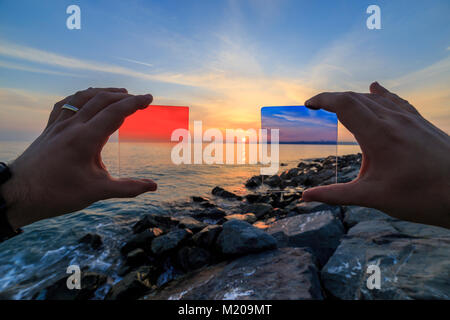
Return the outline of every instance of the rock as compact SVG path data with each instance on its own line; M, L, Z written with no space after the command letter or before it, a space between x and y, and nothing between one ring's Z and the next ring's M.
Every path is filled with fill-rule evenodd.
M247 180L247 182L245 184L246 187L249 188L254 188L260 186L262 183L262 176L254 176Z
M211 261L211 257L210 252L202 248L196 247L184 247L180 249L177 255L177 260L184 271L194 270L209 264Z
M318 272L313 256L308 252L299 248L284 248L286 249L272 250L257 254L248 255L228 263L223 263L191 273L144 297L148 300L176 300L180 299L195 300L267 300L290 299L294 300L315 299L323 299Z
M133 300L137 299L143 295L153 287L150 281L151 272L152 273L154 268L145 266L140 268L139 269L128 274L120 281L116 285L112 286L105 298L105 300Z
M279 247L308 247L312 249L321 266L323 266L338 246L341 238L344 234L344 229L340 220L330 211L322 211L308 214L281 219L273 223L271 227L266 231L277 239Z
M125 244L121 249L121 254L125 255L135 249L140 248L146 250L150 248L151 241L155 238L163 234L163 231L159 228L154 227L156 228L151 228L147 229L136 235Z
M309 185L314 186L322 185L326 184L335 183L336 181L336 170L332 169L324 169L317 173L309 176Z
M192 232L188 229L178 229L156 238L152 241L151 246L152 253L157 255L161 255L167 252L175 249L179 246L185 241L192 236Z
M372 208L361 207L357 206L349 206L344 209L344 224L349 228L353 227L358 223L363 221L376 220L397 220L382 212Z
M332 296L341 299L446 299L450 299L450 263L448 257L450 250L450 230L442 228L396 220L376 220L359 221L349 232L322 270L322 279L324 286ZM367 280L370 275L366 272L369 265L379 265L381 278L380 289L375 288L370 291L367 287Z
M178 222L180 228L185 228L189 229L195 233L196 232L202 230L205 226L206 228L207 224L195 219L191 217L179 217L175 218Z
M256 203L254 204L247 205L244 207L244 211L253 213L258 219L264 216L269 214L273 209L271 205L266 203Z
M218 237L217 243L222 253L229 255L239 255L257 252L275 248L277 245L277 240L265 232L252 226L252 225L246 222L237 220L231 220L223 224L223 230Z
M147 254L146 254L144 250L138 248L133 250L127 254L125 262L127 266L134 267L139 266L145 264L148 260Z
M281 178L277 175L273 175L263 180L263 183L269 185L271 187L277 187L279 186L281 182Z
M299 214L306 214L315 212L328 210L339 216L340 216L340 214L341 210L339 206L330 205L320 202L299 202L295 201L297 202L292 202L292 203L285 207L285 211L290 211L289 216L293 216Z
M220 225L209 225L193 236L193 241L197 246L205 248L213 248L215 244L216 240L218 236L222 230L222 226Z
M248 203L254 203L259 202L266 203L270 201L271 199L270 195L253 194L249 194L245 196L245 200L246 199Z
M209 202L209 199L208 199L204 197L197 196L193 196L192 199L193 202L201 203L202 202Z
M265 230L265 229L269 228L270 225L269 225L262 221L258 221L254 223L253 222L253 226L259 229Z
M78 240L78 243L81 243L89 245L91 248L95 249L95 250L100 248L102 245L103 244L101 236L97 235L99 234L93 234L89 233L87 234Z
M169 230L171 227L176 226L177 223L178 222L171 217L167 215L153 214L147 214L132 227L133 233L138 233L142 232L147 229L152 228L159 228L165 231Z
M212 193L213 195L227 199L238 200L242 200L242 197L239 196L222 188L218 186L216 186L212 191Z
M256 217L253 213L248 213L246 214L234 214L226 216L225 219L228 221L235 219L235 220L239 220L247 222L251 224L255 222L256 222L257 218Z
M53 284L49 286L41 292L38 296L43 299L48 300L88 300L94 297L95 291L101 286L106 283L107 279L105 275L92 272L81 272L81 289L74 289L70 290L67 288L67 284L68 276L61 279L57 281Z

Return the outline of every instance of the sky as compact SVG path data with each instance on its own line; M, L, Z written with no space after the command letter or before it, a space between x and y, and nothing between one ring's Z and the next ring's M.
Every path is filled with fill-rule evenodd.
M203 128L260 128L260 107L270 105L300 105L311 96L323 91L348 91L367 92L369 84L376 80L412 103L425 117L448 133L450 129L450 48L449 1L361 1L242 0L168 1L131 0L123 1L44 1L0 0L0 140L27 140L35 138L44 127L53 104L64 97L88 87L126 87L132 93L152 93L156 105L190 106L190 121L203 120ZM66 26L66 8L73 3L81 7L81 30L69 30ZM366 26L367 6L377 4L381 10L381 30L369 30ZM339 141L351 141L351 135L339 126Z
M324 142L336 144L337 140L337 119L336 115L330 112L322 110L313 110L309 109L304 106L270 106L261 108L261 128L268 129L268 135L270 138L270 129L279 129L279 141L283 143L294 142Z

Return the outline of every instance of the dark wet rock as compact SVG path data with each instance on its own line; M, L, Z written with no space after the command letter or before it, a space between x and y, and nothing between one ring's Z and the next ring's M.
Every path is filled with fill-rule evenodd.
M200 247L212 249L214 246L216 242L218 236L222 230L223 227L220 225L209 225L196 234L192 237L193 241L196 245Z
M227 215L227 213L224 209L217 207L213 207L215 208L210 208L202 210L197 211L190 216L197 218L198 219L203 219L203 218L220 220L222 218Z
M176 219L180 228L185 228L189 229L195 233L201 230L208 225L194 218L190 217L177 217Z
M183 247L178 251L177 256L177 260L184 271L194 270L209 264L211 261L211 255L209 251L203 248L197 247Z
M307 186L311 185L311 180L309 175L305 173L302 173L290 179L290 185L297 186L298 186L302 185Z
M271 197L270 194L249 194L245 196L245 200L246 199L248 203L256 203L258 202L263 203L267 203L271 201Z
M386 214L378 210L371 208L362 207L356 206L348 206L344 208L344 224L349 228L354 226L360 222L372 220L398 220L393 218Z
M121 249L121 253L125 255L135 249L140 248L146 250L150 248L151 241L155 238L163 234L163 231L159 228L153 227L155 228L149 228L136 235L127 242Z
M147 214L132 227L133 233L139 233L149 228L161 228L164 232L168 230L174 226L176 226L178 222L172 217L167 215L155 214Z
M248 188L254 188L260 186L262 183L262 176L254 176L252 177L246 181L245 186Z
M322 279L324 286L331 296L342 299L450 299L450 265L448 257L450 250L450 230L442 228L396 220L375 220L361 221L352 228L322 270ZM369 265L378 265L380 269L380 289L369 290L367 286L367 280L370 275L366 272Z
M148 257L144 250L139 248L137 248L128 253L125 261L126 265L133 267L139 266L144 264L148 261Z
M193 196L192 199L193 202L201 203L202 202L209 202L209 199L208 199L204 197L197 196Z
M273 208L270 204L264 203L253 203L255 204L245 205L243 209L245 212L246 213L253 213L258 219L266 215L270 214L270 213L273 209Z
M323 266L338 246L344 233L344 228L340 220L330 211L320 211L314 213L299 215L279 220L273 223L267 232L278 240L278 247L308 247L312 249L320 264Z
M257 252L275 248L277 245L277 241L270 235L246 222L237 220L232 220L223 224L223 230L220 234L217 240L217 243L222 253L229 255L239 255Z
M241 200L243 198L239 196L222 188L218 186L217 186L212 190L212 194L219 197L227 199L237 200Z
M226 216L225 219L228 221L233 220L233 219L247 222L251 224L255 222L256 222L257 218L256 217L253 213L249 213L245 214L234 214Z
M79 243L82 243L87 245L96 250L97 249L98 249L102 246L103 242L101 236L97 235L99 234L93 234L89 233L87 234L78 240Z
M151 244L151 252L157 255L160 255L175 249L192 236L192 232L188 229L179 229L170 232L164 235L158 237L153 240Z
M263 183L270 186L271 187L277 187L279 186L281 182L281 178L277 175L273 175L263 180Z
M155 268L151 267L145 266L139 268L139 269L128 274L120 281L116 285L112 286L105 298L107 300L135 300L143 295L152 288L152 284L150 280L152 271L153 273Z
M280 166L287 166L289 164L284 163L280 163Z
M165 299L176 300L181 299L204 300L267 300L290 299L296 300L315 299L323 299L318 272L313 256L308 252L299 248L285 248L246 256L228 263L223 263L191 273L145 296L144 299Z
M333 169L324 169L317 173L309 176L309 183L311 186L315 186L334 183L336 182L336 171Z
M57 281L53 284L44 289L39 295L38 293L39 299L52 300L88 300L93 298L96 290L104 284L106 283L107 279L105 275L92 272L81 272L81 289L74 289L70 290L67 286L67 280L70 275L61 279Z

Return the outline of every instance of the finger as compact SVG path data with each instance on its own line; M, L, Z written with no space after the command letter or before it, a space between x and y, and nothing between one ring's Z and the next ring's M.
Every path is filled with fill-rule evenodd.
M303 193L302 198L305 202L315 201L338 205L345 205L358 204L362 205L363 200L366 195L364 193L364 188L361 188L361 183L357 180L346 183L342 183L331 185L321 186L305 190Z
M66 103L79 109L80 109L91 99L98 93L102 91L115 92L127 93L127 90L123 88L88 88L88 89L80 91L69 97L65 102ZM64 105L60 105L58 112L58 115L55 121L62 121L69 118L75 114L75 112L70 110L62 109L60 108Z
M331 112L336 113L338 118L346 128L350 130L355 136L368 136L372 135L377 126L378 116L370 109L374 106L368 106L367 101L362 101L360 94L352 92L325 92L315 96L305 102L305 106L315 109L321 108Z
M145 95L141 95L131 96L114 103L105 108L94 116L91 120L87 122L89 128L91 128L95 132L94 136L99 139L103 139L110 136L113 133L120 127L126 117L132 114L138 110L146 108L151 103L153 99L152 95L149 94Z
M118 179L111 179L105 189L107 192L107 198L120 198L135 197L143 193L157 190L157 184L153 181L149 179L137 179L122 178Z
M89 120L106 107L115 102L119 101L123 99L131 96L129 93L115 92L102 91L96 94L93 98L89 100L77 114L76 116L80 121L85 122Z
M394 108L401 109L418 115L418 111L411 105L410 105L408 101L403 99L396 94L391 92L382 86L377 82L373 82L370 86L369 88L371 93L376 94L383 97L392 102L395 106Z
M55 104L50 114L48 122L46 128L50 126L51 124L55 122L61 111L61 107L73 96L71 95L56 103Z

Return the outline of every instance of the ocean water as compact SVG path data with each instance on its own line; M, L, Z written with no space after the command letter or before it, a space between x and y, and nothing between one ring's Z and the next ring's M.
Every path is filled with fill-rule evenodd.
M178 200L188 200L192 195L208 196L213 188L217 185L239 194L246 194L244 183L252 175L259 174L260 166L254 165L173 165L170 159L171 146L160 144L138 143L124 143L110 142L105 147L102 154L104 161L112 175L154 179L158 184L158 190L153 193L148 193L132 199L114 199L98 202L79 212L37 222L24 228L24 233L0 244L0 298L19 299L30 299L48 285L65 276L67 267L74 264L87 269L107 274L112 279L97 294L97 298L101 299L111 284L120 280L117 272L120 262L120 248L131 234L131 226L143 215L149 212L162 213L167 212L170 204ZM338 154L340 155L361 152L358 145L308 145L280 145L280 163L286 163L279 171L296 166L300 160ZM22 142L0 142L0 161L11 161L27 147L28 143ZM96 233L102 236L104 246L97 251L78 244L77 240L87 233Z

